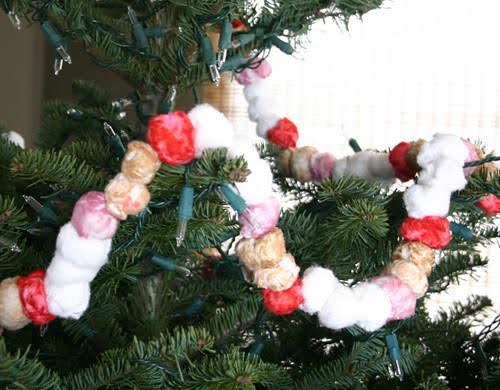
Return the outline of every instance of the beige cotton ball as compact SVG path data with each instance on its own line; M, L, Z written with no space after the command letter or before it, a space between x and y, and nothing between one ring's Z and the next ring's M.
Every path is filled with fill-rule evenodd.
M285 290L291 287L297 278L299 273L300 269L296 264L294 258L291 254L286 253L276 267L270 268L265 268L255 271L253 277L253 281L258 287L278 291Z
M18 330L30 323L30 321L24 313L22 303L19 294L19 290L17 284L18 277L4 279L0 284L0 327L13 331Z
M256 239L252 238L244 238L239 241L236 247L236 253L242 263L250 270L255 271L264 268L269 268L274 267L279 263L286 252L284 237L282 232L279 228L275 227L271 231Z
M317 152L316 148L309 146L299 148L295 149L291 157L290 165L292 177L296 179L301 182L305 182L312 181L313 177L310 167L310 159L313 154Z
M106 207L109 213L110 213L118 219L125 220L128 215L136 215L141 211L145 209L150 200L150 193L145 185L129 181L124 174L120 173L113 178L108 184L105 189Z
M426 142L425 140L421 139L418 140L413 142L412 141L410 147L407 152L406 156L406 160L409 166L415 171L420 171L421 169L417 162L417 157L420 152L421 148Z
M413 292L416 296L418 298L422 297L428 289L428 283L426 274L421 268L414 263L408 260L398 260L390 263L386 268L384 274L387 275L393 275L399 278L401 282L407 285Z
M432 249L425 245L421 243L417 242L405 242L398 245L394 250L392 256L392 261L403 260L408 260L414 263L422 269L428 277L431 274L433 266L435 262L435 255Z
M278 160L278 169L281 174L286 177L292 177L291 168L291 159L294 152L294 149L287 148L289 149L284 149L280 152Z
M127 147L127 151L122 161L121 170L124 175L132 182L147 185L152 181L161 164L156 152L154 150L149 144L139 141L131 141Z

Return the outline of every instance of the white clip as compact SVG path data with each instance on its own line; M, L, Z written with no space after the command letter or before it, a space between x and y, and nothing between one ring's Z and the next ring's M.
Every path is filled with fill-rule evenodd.
M174 85L170 87L167 93L166 99L171 103L173 103L175 99L177 94L177 90L175 85Z
M220 80L220 75L219 70L216 64L211 64L210 66L209 64L209 69L211 80L216 86L219 86Z
M57 53L59 58L63 60L65 62L69 64L73 63L72 62L71 58L65 47L61 45L61 46L56 47L56 49L55 49Z
M19 16L12 10L11 9L8 13L8 17L14 28L18 30L21 30L21 22Z
M220 70L222 66L225 62L227 58L227 51L225 48L224 50L218 51L216 54L216 63L219 70Z
M54 63L54 75L58 76L57 75L59 74L63 67L63 61L61 58L57 57L56 56Z
M0 236L0 245L1 245L5 247L10 251L12 252L21 253L22 251L20 247L14 242L4 237Z

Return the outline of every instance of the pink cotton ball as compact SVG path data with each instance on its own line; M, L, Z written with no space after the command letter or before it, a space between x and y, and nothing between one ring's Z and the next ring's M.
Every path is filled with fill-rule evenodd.
M401 282L396 276L391 275L387 276L381 276L370 279L370 282L379 286L385 293L388 297L391 303L391 315L388 321L404 319L412 316L415 314L416 302L416 297L409 287Z
M267 60L263 59L264 60L258 60L257 63L259 63L258 67L254 68L254 72L261 78L264 79L270 76L272 72L272 68L270 64Z
M278 200L274 197L270 195L267 199L260 203L249 206L239 217L241 228L241 234L246 238L257 238L271 231L277 224L279 217L281 208Z
M309 164L312 175L314 181L320 182L331 177L335 166L335 158L332 154L328 153L314 153L310 158Z
M239 73L236 74L235 78L238 83L242 85L247 86L251 85L258 77L253 69L247 68L244 69L244 70Z
M108 239L113 237L119 225L119 221L106 210L106 205L104 193L92 191L85 194L77 201L74 207L71 222L80 237L99 239Z
M470 142L468 140L462 139L463 143L467 147L468 151L468 155L466 160L465 161L466 163L469 162L480 160L480 158L478 155L477 150L475 145L474 145ZM466 176L470 176L478 167L466 167L468 168L464 168L464 175Z

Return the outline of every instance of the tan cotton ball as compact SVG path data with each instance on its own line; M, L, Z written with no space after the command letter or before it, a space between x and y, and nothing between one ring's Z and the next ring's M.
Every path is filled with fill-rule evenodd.
M275 291L279 291L287 289L291 287L297 278L299 273L300 269L296 264L294 258L291 254L286 253L276 267L270 268L265 268L255 271L253 277L253 282L259 287L269 289Z
M405 242L398 245L394 250L392 256L392 260L396 261L399 260L408 260L414 263L422 269L428 277L431 274L433 266L435 262L435 255L432 249L425 245L421 243L417 242Z
M156 152L154 150L149 144L139 141L133 141L128 144L127 151L122 161L121 170L124 175L132 182L147 185L152 181L161 164Z
M410 167L415 171L420 171L421 169L417 162L417 157L420 151L422 146L427 142L423 139L419 139L419 140L412 142L410 147L407 152L406 159L407 162Z
M291 168L291 159L294 152L294 150L289 148L281 151L278 160L278 169L281 174L286 177L292 177Z
M292 155L290 163L291 173L294 178L301 182L312 181L313 177L311 171L309 162L311 155L317 152L316 148L309 146L299 148L295 149Z
M489 162L484 164L480 166L480 171L481 173L485 173L486 175L487 180L490 181L496 176L500 175L500 167L493 162Z
M145 209L150 200L150 193L145 185L129 181L125 175L120 173L113 178L108 184L105 189L106 209L114 216L119 219L123 220L127 219L127 215L136 215L141 211Z
M389 275L393 275L399 278L401 282L405 284L413 291L417 298L423 297L428 288L428 284L427 277L424 271L418 266L414 263L408 260L397 260L389 264L386 268L384 274Z
M236 248L236 253L242 263L250 270L254 271L265 268L271 268L276 266L282 259L286 252L284 237L282 231L276 227L266 234L256 239L252 238L244 238L239 241Z
M19 295L19 290L17 284L18 277L4 279L0 284L0 327L13 331L18 330L30 323L30 320L24 315L23 308Z

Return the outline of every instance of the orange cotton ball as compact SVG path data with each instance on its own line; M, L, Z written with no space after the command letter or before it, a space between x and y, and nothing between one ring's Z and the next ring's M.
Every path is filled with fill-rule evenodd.
M18 330L30 323L30 319L24 314L23 307L20 297L19 290L17 283L19 277L18 277L4 279L0 284L0 327L13 331Z
M425 245L421 243L417 242L403 242L396 247L393 252L392 256L392 260L396 261L399 260L407 260L413 262L423 270L428 277L431 274L433 266L435 262L435 255L432 249Z
M300 182L304 182L311 181L313 178L309 163L312 155L317 152L316 148L309 146L299 148L295 149L292 155L290 164L292 176Z
M132 182L147 185L152 181L161 164L156 152L154 150L149 144L139 141L133 141L128 144L127 151L122 161L121 170L124 175Z
M142 184L130 182L125 175L120 173L113 178L108 184L105 189L106 207L109 213L110 213L118 219L125 220L128 215L136 215L141 211L145 209L150 200L150 194L146 186Z
M417 157L420 152L421 148L426 142L425 140L421 139L418 140L413 142L411 142L410 146L407 151L406 156L406 160L408 164L413 170L417 172L421 170L421 168L418 164L417 161Z
M397 260L389 264L386 268L384 274L389 275L393 275L399 278L401 282L407 285L413 292L418 298L422 297L428 289L428 284L427 277L424 271L418 266L414 263L410 261L406 260Z
M274 228L268 233L258 238L244 238L239 241L236 248L236 253L243 265L250 270L254 271L265 268L271 268L276 266L282 259L286 252L284 237L282 231L278 228Z
M297 278L299 273L300 269L296 264L294 258L291 254L286 253L276 267L256 270L253 275L253 281L258 287L275 291L285 290L291 287Z
M278 168L281 174L286 177L292 177L291 165L291 161L294 151L294 149L287 148L289 149L284 149L280 152L278 160Z

